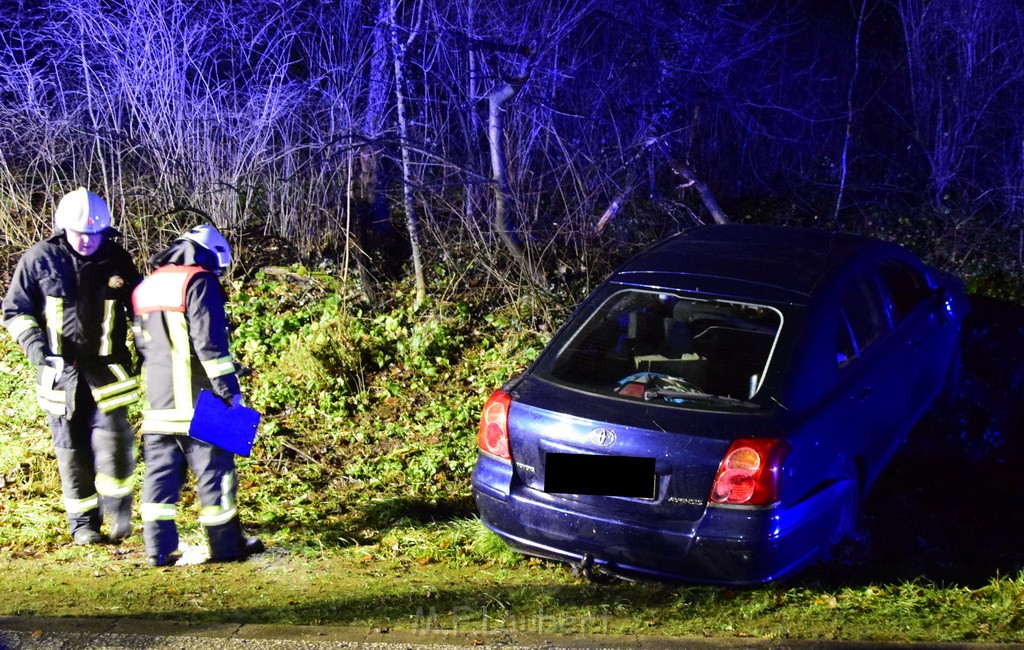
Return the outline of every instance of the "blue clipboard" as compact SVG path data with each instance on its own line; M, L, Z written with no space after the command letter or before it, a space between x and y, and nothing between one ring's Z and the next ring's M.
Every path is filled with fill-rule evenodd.
M243 406L229 406L210 391L202 390L199 395L189 430L189 436L214 445L240 456L249 456L253 446L261 416L257 410Z

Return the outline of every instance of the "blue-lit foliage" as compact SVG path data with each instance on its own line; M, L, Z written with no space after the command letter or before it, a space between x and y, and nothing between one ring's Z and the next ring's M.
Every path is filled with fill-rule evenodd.
M612 205L623 211L612 232L619 239L640 239L706 217L696 195L678 193L671 163L684 160L712 188L732 218L742 218L750 203L781 205L794 217L831 216L842 183L839 213L850 215L883 203L923 208L955 224L979 216L1001 227L1014 224L1024 187L1024 126L1018 118L1024 93L1024 16L1013 0L885 0L722 3L709 0L491 0L247 0L5 0L0 17L0 169L5 190L1 213L32 230L11 237L28 241L47 229L52 197L83 183L110 197L128 235L145 248L165 229L176 230L198 210L232 231L260 228L294 242L302 252L325 252L363 243L371 226L403 221L403 184L430 242L466 242L484 253L495 250L494 133L488 134L490 98L507 86L516 92L502 108L510 228L549 269L568 250L570 259L589 246L596 220ZM400 95L407 106L406 157L401 154L396 104ZM407 83L395 88L398 69Z

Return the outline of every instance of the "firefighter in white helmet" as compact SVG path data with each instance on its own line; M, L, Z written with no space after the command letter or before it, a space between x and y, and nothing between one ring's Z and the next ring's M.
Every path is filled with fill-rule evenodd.
M2 304L4 325L36 367L38 403L48 415L58 464L64 503L72 537L76 545L119 541L132 533L131 516L134 465L134 435L127 416L127 406L139 400L139 387L126 337L132 317L130 296L142 278L128 253L116 241L110 211L103 199L82 187L63 196L55 212L55 235L32 246L20 258ZM100 529L105 514L112 526L106 538Z
M212 226L202 225L187 232L150 260L154 270L134 292L136 346L143 360L145 395L142 427L143 451L146 467L141 497L143 535L149 563L159 567L177 561L179 541L175 520L177 505L188 468L195 474L200 508L199 519L208 537L211 561L237 561L264 549L258 537L246 538L242 532L236 504L237 485L233 453L188 435L199 393L205 389L215 394L227 404L242 404L240 385L229 348L228 324L225 309L226 296L217 278L231 263L231 249L224 237Z

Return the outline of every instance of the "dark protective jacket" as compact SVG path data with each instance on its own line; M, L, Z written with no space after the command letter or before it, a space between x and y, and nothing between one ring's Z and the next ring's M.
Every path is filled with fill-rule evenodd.
M228 402L241 391L230 351L224 293L215 274L201 266L171 264L158 268L139 285L134 294L136 347L143 359L143 380L146 388L142 427L142 433L188 434L198 393L205 388Z
M19 260L2 304L4 325L37 368L39 405L50 414L70 417L74 408L74 395L79 377L86 381L99 408L106 413L139 400L139 389L126 339L128 325L133 317L130 298L141 277L130 255L108 236L93 255L82 256L73 251L62 232L30 247ZM58 379L44 364L45 357L61 356L66 369Z

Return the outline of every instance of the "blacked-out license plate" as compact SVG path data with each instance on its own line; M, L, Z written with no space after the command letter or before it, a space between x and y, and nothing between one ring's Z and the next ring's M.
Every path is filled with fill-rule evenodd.
M655 459L639 457L575 454L552 452L546 455L544 491L550 493L614 496L653 499L656 495Z

